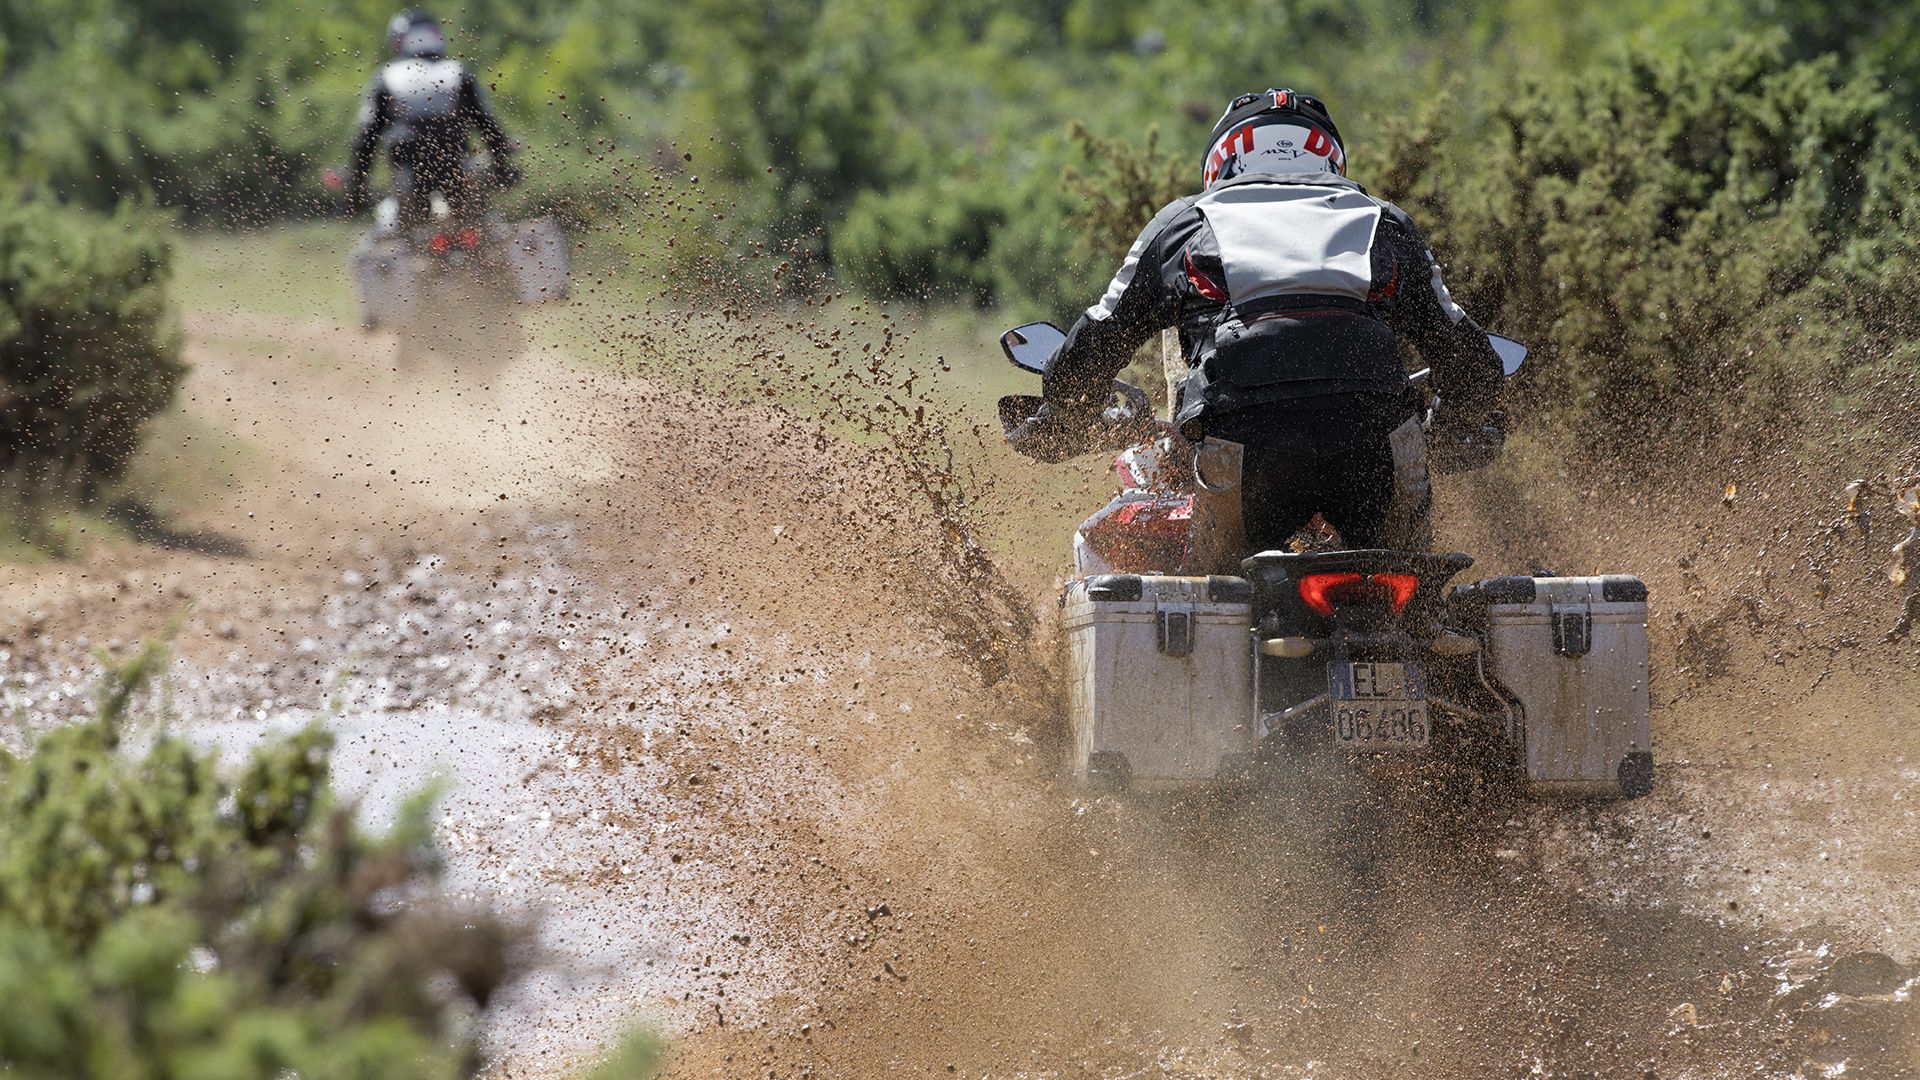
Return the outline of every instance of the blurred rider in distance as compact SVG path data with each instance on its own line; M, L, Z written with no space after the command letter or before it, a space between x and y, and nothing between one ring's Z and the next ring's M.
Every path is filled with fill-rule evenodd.
M388 30L388 49L394 58L377 71L363 99L352 147L351 171L346 183L349 203L356 210L366 207L368 177L383 146L392 166L392 204L376 216L375 236L385 235L426 215L431 194L437 190L454 204L480 197L468 163L470 138L477 134L491 157L491 180L500 187L512 186L519 178L511 163L513 144L496 118L477 79L461 62L446 57L446 36L437 18L413 9L392 18Z
M1164 327L1177 327L1189 371L1172 404L1174 424L1190 442L1212 437L1244 445L1241 500L1249 550L1277 550L1318 512L1340 532L1347 547L1423 550L1432 545L1427 435L1397 346L1404 338L1431 367L1442 406L1432 430L1437 455L1461 433L1495 430L1502 366L1486 335L1451 298L1432 252L1407 214L1348 179L1346 149L1323 103L1285 88L1236 97L1214 127L1202 164L1203 190L1160 209L1134 242L1103 297L1074 324L1043 376L1044 408L1029 424L1036 437L1074 440L1110 400L1112 381L1138 348Z

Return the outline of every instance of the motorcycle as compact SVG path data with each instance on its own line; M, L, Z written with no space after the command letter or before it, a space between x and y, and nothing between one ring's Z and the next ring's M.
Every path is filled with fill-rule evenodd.
M556 301L567 297L570 271L567 244L558 222L547 216L511 223L490 209L487 197L507 185L487 157L476 155L466 160L458 190L436 189L425 194L424 211L417 220L402 220L402 201L392 193L376 202L374 227L351 252L350 267L363 329L394 328L407 340L429 348L441 347L469 331L483 331L481 345L512 321L506 311L513 305ZM325 178L329 187L344 187L339 171L330 169Z
M1453 585L1475 562L1468 554L1340 549L1324 526L1282 551L1239 552L1220 520L1238 517L1237 446L1208 439L1191 445L1154 411L1140 388L1116 381L1112 403L1089 423L1064 432L1030 395L1009 395L998 402L1003 433L1013 450L1053 463L1085 450L1118 451L1119 494L1075 531L1075 574L1063 592L1072 776L1101 789L1247 782L1276 767L1343 757L1353 766L1419 757L1439 758L1491 781L1511 779L1541 797L1636 797L1652 790L1645 585L1630 575L1504 577ZM1028 323L1002 334L1002 349L1014 365L1037 375L1065 338L1051 323ZM1464 473L1497 458L1504 436L1498 427L1450 434L1440 471ZM1489 335L1509 377L1519 370L1528 350L1513 340ZM1408 380L1424 398L1423 428L1443 413L1427 371Z

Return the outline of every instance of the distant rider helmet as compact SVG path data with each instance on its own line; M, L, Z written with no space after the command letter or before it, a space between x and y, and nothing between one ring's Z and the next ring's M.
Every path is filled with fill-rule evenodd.
M440 23L434 16L418 9L410 9L395 16L388 25L388 46L393 55L402 58L436 58L444 55L446 46L445 36Z
M1209 189L1221 181L1247 173L1346 172L1346 159L1339 131L1322 101L1289 89L1271 88L1264 91L1243 94L1232 100L1212 131L1203 163L1203 186Z

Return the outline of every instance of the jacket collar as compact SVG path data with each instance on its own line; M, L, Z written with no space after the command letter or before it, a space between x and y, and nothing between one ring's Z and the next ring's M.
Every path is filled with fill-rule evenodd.
M1331 171L1300 173L1269 173L1253 172L1245 173L1215 184L1204 195L1239 186L1270 185L1296 185L1343 188L1367 194L1366 189L1356 182Z

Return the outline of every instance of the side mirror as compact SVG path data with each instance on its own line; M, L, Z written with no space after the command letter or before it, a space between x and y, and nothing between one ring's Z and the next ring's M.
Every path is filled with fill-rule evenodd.
M1015 365L1034 374L1043 374L1047 363L1065 341L1066 334L1049 322L1034 322L1012 328L1001 335L1000 344L1008 358Z
M1512 376L1520 369L1529 351L1528 347L1518 341L1496 334L1489 333L1487 337L1501 361L1504 376Z

